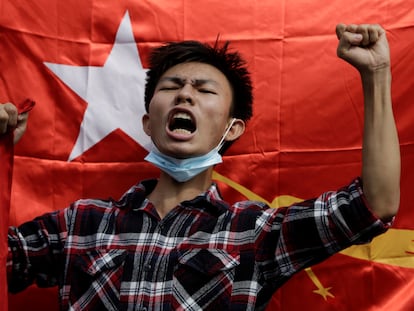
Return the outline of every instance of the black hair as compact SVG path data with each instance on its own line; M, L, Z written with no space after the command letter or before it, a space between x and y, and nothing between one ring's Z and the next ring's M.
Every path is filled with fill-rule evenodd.
M246 122L252 117L252 105L253 99L251 78L245 62L238 52L229 52L229 42L225 42L222 46L219 46L218 39L213 46L197 41L188 40L190 41L170 42L154 49L150 55L149 60L149 69L147 73L145 92L145 108L147 112L157 84L162 75L169 69L174 66L182 63L197 62L208 64L213 66L223 73L231 85L232 91L231 117L241 119ZM223 151L228 148L230 144L225 144Z

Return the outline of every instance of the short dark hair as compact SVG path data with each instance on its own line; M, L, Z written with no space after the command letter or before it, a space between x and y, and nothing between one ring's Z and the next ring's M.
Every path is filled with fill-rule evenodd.
M231 116L237 118L241 119L246 122L252 117L252 105L253 99L251 78L245 62L238 52L230 52L228 48L230 42L226 42L220 47L217 39L213 46L196 41L188 40L190 41L171 42L154 49L150 55L149 60L149 68L147 75L145 93L145 107L147 112L157 84L162 75L169 69L174 66L182 63L193 62L198 62L208 64L213 66L222 72L230 83L232 90Z

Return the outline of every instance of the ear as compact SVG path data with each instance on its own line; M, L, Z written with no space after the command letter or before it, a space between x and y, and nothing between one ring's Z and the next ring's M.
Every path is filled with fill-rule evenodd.
M150 125L149 117L148 113L147 113L142 116L142 123L143 131L149 136L151 136L151 132Z
M245 122L241 119L235 119L224 140L227 141L233 141L237 139L244 133L245 129Z

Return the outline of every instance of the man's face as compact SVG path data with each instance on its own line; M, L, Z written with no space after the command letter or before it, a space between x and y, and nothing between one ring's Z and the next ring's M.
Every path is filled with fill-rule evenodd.
M159 80L149 106L149 112L143 118L143 126L146 133L151 136L152 140L159 150L165 154L178 158L185 158L204 154L216 147L225 131L230 119L230 111L232 99L232 90L226 77L216 68L207 64L195 62L177 64L165 72Z

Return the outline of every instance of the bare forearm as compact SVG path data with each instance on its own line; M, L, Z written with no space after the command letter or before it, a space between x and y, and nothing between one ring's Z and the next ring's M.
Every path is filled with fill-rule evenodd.
M393 114L391 95L391 74L389 66L370 72L361 74L364 93L364 106L365 112L363 146L363 152L362 156L363 164L362 171L364 192L369 203L376 214L382 219L387 220L391 218L398 211L400 195L400 154L398 136Z

